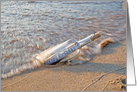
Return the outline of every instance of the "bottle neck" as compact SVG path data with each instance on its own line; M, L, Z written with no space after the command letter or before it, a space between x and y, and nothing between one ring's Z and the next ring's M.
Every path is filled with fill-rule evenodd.
M101 36L99 32L97 32L97 33L89 35L89 36L81 40L77 41L79 43L80 47L82 47L91 42L92 41L93 41Z

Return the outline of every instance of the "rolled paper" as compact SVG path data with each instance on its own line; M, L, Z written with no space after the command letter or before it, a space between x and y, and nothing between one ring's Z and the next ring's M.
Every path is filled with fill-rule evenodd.
M80 47L79 43L76 42L75 44L61 51L55 55L51 58L46 61L45 64L48 65L55 63L61 59L75 51L76 49L80 48Z
M53 56L47 60L45 62L46 65L49 65L55 63L60 61L58 60L61 60L68 55L72 53L78 49L79 49L92 41L93 41L98 38L102 36L100 34L98 31L97 33L89 35L89 36L81 40L76 42L77 43L74 43L70 46L64 49Z
M72 43L72 40L70 39L66 41L53 47L51 47L48 49L47 49L36 56L36 60L33 61L34 68L35 67L40 66L40 65L45 63L45 61L55 54L59 52L66 47L71 43Z

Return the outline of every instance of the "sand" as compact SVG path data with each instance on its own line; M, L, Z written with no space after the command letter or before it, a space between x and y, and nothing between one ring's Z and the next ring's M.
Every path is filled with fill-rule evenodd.
M125 9L126 11L127 7L127 1L123 1L122 4L122 9Z
M5 79L1 80L1 90L4 91L125 91L126 89L126 41L121 42L123 43L111 43L109 44L105 47L104 48L101 54L93 56L93 59L90 61L82 65L69 66L65 65L56 65L45 67L47 66L43 66L37 69L30 71L25 72L21 74L8 79Z

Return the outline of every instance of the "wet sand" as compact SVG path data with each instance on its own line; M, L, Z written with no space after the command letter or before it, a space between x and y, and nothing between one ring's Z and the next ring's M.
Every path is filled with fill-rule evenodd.
M94 55L92 60L82 65L78 65L72 66L63 65L47 66L49 67L43 66L34 70L25 72L21 74L8 79L5 79L1 80L1 90L4 91L122 91L126 90L126 41L121 42L123 43L111 43L109 44L105 47L104 48L101 54L95 56Z

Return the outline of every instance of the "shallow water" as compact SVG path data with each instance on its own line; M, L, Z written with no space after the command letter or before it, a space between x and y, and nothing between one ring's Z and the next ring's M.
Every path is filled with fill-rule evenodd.
M126 39L126 11L122 9L121 2L121 1L86 1L40 1L32 3L28 3L27 1L2 1L1 4L1 43L2 41L1 48L1 71L2 73L6 73L13 69L17 68L25 63L30 62L30 59L37 54L42 51L54 45L65 41L69 39L75 39L76 41L81 39L91 34L99 31L102 32L102 37L97 40L91 44L89 44L89 46L98 44L98 43L107 38L111 38L115 41L120 41Z

